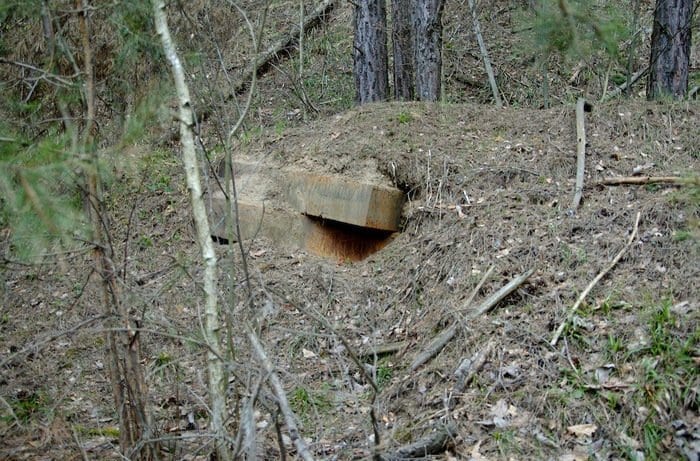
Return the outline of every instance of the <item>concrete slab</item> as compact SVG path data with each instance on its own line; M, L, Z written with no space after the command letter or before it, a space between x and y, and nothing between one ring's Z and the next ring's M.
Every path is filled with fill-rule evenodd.
M301 248L315 254L338 259L360 260L384 247L399 228L404 196L400 190L382 185L374 184L328 175L313 174L292 169L268 167L260 163L234 162L238 197L238 219L241 239L248 240L258 237L267 237L281 246ZM212 235L228 240L229 236L224 224L227 206L223 192L218 191L211 195L212 210L211 215Z
M307 233L302 215L283 209L276 209L271 206L267 206L262 202L249 202L239 198L238 207L238 224L240 231L240 238L244 241L263 236L277 242L281 242L287 245L303 247ZM229 232L225 226L226 211L228 206L224 195L221 191L212 195L211 234L220 238L228 239ZM231 216L235 219L236 215L233 211ZM238 236L235 236L235 241L238 241Z
M327 175L297 173L286 178L287 182L286 196L288 200L296 210L307 215L373 229L395 231L399 229L401 213L405 195L398 189L339 178Z

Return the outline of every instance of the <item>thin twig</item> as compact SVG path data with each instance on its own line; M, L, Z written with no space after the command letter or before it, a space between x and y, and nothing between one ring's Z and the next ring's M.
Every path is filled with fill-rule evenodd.
M576 107L576 120L577 142L577 164L575 188L575 192L571 207L571 211L575 212L579 206L582 197L585 167L585 161L586 139L584 117L585 98L579 98Z
M535 268L532 268L512 280L498 291L482 303L480 307L470 313L467 318L472 319L482 315L491 309L523 283L534 273Z
M257 55L253 61L247 66L234 88L234 92L230 97L242 93L246 89L249 82L254 74L259 75L272 62L281 57L291 53L298 45L300 35L305 33L322 20L322 18L334 8L337 0L322 0L313 11L306 16L300 31L298 26L293 27L291 31L282 38L271 45L265 50Z
M636 185L657 184L662 183L680 185L688 181L688 179L675 176L663 176L659 177L645 176L632 176L630 177L608 177L598 182L598 185L606 185L610 186L619 185Z
M272 363L268 357L259 339L253 330L249 328L247 334L255 354L265 370L268 374L268 379L276 395L279 407L284 417L290 437L297 449L298 455L306 461L313 461L313 458L300 432L296 422L296 418L291 408L285 391Z
M628 81L613 90L606 95L601 99L601 103L607 101L619 95L628 88L633 85L648 72L649 68L647 67L640 70L631 76Z
M498 291L485 300L480 306L472 311L467 315L465 320L471 320L484 314L490 310L525 281L533 274L535 269L532 268L509 282ZM414 371L438 354L444 347L456 334L460 327L459 322L456 322L443 331L429 343L425 350L418 354L410 366L410 370ZM491 271L489 270L482 280L485 280Z
M457 434L456 426L452 424L447 424L439 427L431 434L417 441L399 448L394 453L380 455L381 461L396 461L412 459L427 459L426 456L440 454L445 451L450 440L454 438Z
M80 74L76 74L71 76L63 76L54 74L29 64L16 61L8 60L4 58L0 58L0 64L7 64L28 69L37 72L41 74L41 78L44 78L49 81L53 84L58 85L70 86L74 83L70 80L76 77Z
M494 345L494 341L489 341L484 348L478 351L470 358L463 360L455 371L456 382L450 394L447 406L451 411L455 407L460 395L466 386L485 363L487 358L492 352Z
M641 213L637 212L633 230L626 244L613 259L610 264L593 279L584 290L569 311L564 321L558 327L550 343L551 346L554 347L566 326L572 319L576 313L579 307L592 289L608 272L610 272L619 261L627 250L631 247L637 234Z
M84 448L81 443L78 435L75 429L75 427L71 427L71 434L74 441L77 447L81 454L83 461L89 461L89 458Z
M359 372L372 388L372 395L370 405L370 418L373 430L375 447L380 445L381 441L381 434L379 430L379 426L376 408L376 398L379 392L379 387L374 377L362 363L359 356L355 352L348 340L333 327L326 317L306 309L300 309L304 314L309 316L323 325L330 331L340 340L351 360L356 366ZM373 355L377 356L376 350Z
M470 296L465 303L466 306L470 306L472 302L478 293L481 289L483 285L490 276L496 267L492 265L483 276L476 286L473 290Z
M49 344L59 338L74 333L96 321L107 318L105 315L99 315L85 320L77 324L66 330L50 335L43 339L27 346L20 350L4 358L0 363L0 369L2 369L18 357L32 352L36 353Z

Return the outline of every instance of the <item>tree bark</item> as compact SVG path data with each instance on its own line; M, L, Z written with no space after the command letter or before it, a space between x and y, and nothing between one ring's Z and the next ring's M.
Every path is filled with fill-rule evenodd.
M364 0L356 3L354 17L354 50L353 54L356 89L356 103L361 104L386 100L388 96L387 49L386 0Z
M413 38L411 31L411 16L412 0L393 0L392 5L392 28L393 68L394 100L410 101L415 99L415 84Z
M164 0L153 0L153 7L157 34L160 36L165 55L171 67L179 103L179 116L183 163L191 202L198 243L204 267L203 281L205 297L204 314L205 318L203 335L208 346L207 357L208 387L211 410L211 420L210 427L216 438L217 455L220 461L229 461L232 457L225 426L226 416L226 395L227 379L222 359L223 355L219 337L220 325L220 315L218 305L218 273L217 258L211 237L210 228L201 187L199 169L196 155L193 131L194 118L189 90L186 84L184 70L169 32Z
M651 47L650 70L647 85L647 98L651 100L666 96L677 99L685 96L687 92L691 37L691 23L693 8L693 0L657 0L654 15L654 22Z
M75 0L83 52L86 108L85 121L78 149L81 155L90 155L94 168L86 168L86 208L92 228L92 238L94 242L93 257L101 285L101 292L105 315L114 319L121 331L110 331L106 333L108 346L107 353L114 403L119 416L119 444L123 455L133 460L149 460L157 458L158 445L149 441L154 438L154 429L147 408L147 392L140 359L140 342L136 324L132 319L128 307L122 303L112 257L113 253L107 232L107 220L98 165L100 160L94 146L93 130L95 125L95 86L89 15L92 7L89 0ZM42 13L48 15L48 7Z
M414 0L414 6L412 13L414 44L416 87L416 95L418 100L425 101L438 101L441 92L442 44L442 14L444 7L444 0Z

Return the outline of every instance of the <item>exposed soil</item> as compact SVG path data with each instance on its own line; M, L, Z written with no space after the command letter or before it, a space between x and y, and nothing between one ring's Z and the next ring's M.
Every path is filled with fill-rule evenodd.
M576 149L573 107L536 111L461 105L388 104L366 106L274 136L261 136L238 147L250 157L280 159L304 169L360 177L375 168L409 195L402 232L385 248L362 262L330 261L261 240L245 243L251 285L245 283L237 247L220 246L224 295L235 318L259 317L261 336L280 371L311 447L319 458L352 459L371 457L370 389L339 339L340 334L376 373L380 390L376 404L384 449L388 452L450 423L457 428L446 456L464 459L611 459L645 451L650 426L660 433L655 449L668 459L679 459L698 423L698 221L697 186L599 186L601 178L623 174L696 176L700 162L697 150L698 108L685 104L632 103L596 106L587 117L588 144L584 200L579 210L571 211ZM3 294L2 395L8 403L32 401L26 421L3 420L2 456L7 459L77 459L76 437L92 459L112 457L114 417L103 359L99 298L83 287L90 272L90 259L80 253L34 266L7 265ZM122 292L147 330L142 336L151 402L160 432L168 436L206 434L203 351L187 341L198 336L198 265L186 199L177 162L159 159L157 176L138 177L125 172L119 194L111 196L117 254L128 254ZM638 213L642 214L637 236L619 263L595 286L556 348L547 344L578 295L626 244ZM234 328L235 359L232 398L258 376L243 338ZM535 274L486 314L466 321L471 309L512 279L531 268ZM279 458L269 403L256 414L261 459ZM412 372L409 366L437 334L457 322L459 332L434 359ZM460 361L486 350L485 361L459 395L451 395ZM207 457L206 438L170 444L174 459ZM394 352L374 358L368 350L397 342ZM485 281L472 303L467 302L482 277ZM96 319L85 327L56 337L91 318ZM170 187L160 187L162 174L171 178ZM188 413L197 424L188 426Z

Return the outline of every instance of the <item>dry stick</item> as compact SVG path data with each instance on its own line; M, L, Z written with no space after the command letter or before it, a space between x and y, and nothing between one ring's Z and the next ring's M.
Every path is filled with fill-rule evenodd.
M417 355L410 367L410 372L414 371L427 362L440 352L444 347L455 335L458 329L458 324L455 323L443 331L429 343L425 350Z
M689 181L687 179L675 176L663 176L659 177L645 176L633 176L631 177L611 177L605 178L597 183L600 185L641 185L658 183L675 184L680 185Z
M456 322L433 339L424 352L418 355L414 360L411 366L411 371L413 371L429 360L439 352L455 335L458 329L459 322ZM469 306L485 282L494 270L495 266L491 266L474 289L465 304L465 305Z
M425 459L429 455L436 455L444 452L450 439L453 439L457 434L456 427L452 424L447 424L440 427L432 434L410 444L399 448L394 453L381 455L380 458L383 461L398 461L412 459Z
M569 311L565 319L557 329L550 343L553 348L556 344L566 326L572 319L581 304L592 289L606 274L612 270L622 257L625 252L630 248L637 234L641 213L637 212L633 230L626 244L615 257L608 266L595 277L584 290Z
M12 406L0 395L0 404L5 407L6 410L8 415L12 417L13 420L14 418L15 423L19 428L23 428L23 426L21 422L15 413ZM0 435L4 436L5 432L4 430Z
M396 342L388 343L376 345L369 345L358 349L357 354L357 358L362 358L386 355L393 354L405 349L408 343L407 341L400 341Z
M534 273L534 269L530 269L517 277L487 299L476 309L467 316L465 320L470 320L482 315L491 309L526 280ZM435 356L455 335L458 329L458 324L455 323L437 336L422 353L418 354L411 365L410 370L414 371Z
M639 71L632 75L628 82L625 83L616 88L601 99L601 102L604 102L618 96L629 87L633 85L648 72L649 68L648 67Z
M700 92L700 85L697 85L692 88L692 89L688 91L688 95L687 97L689 100L694 98L694 96Z
M323 0L317 6L309 15L305 17L301 25L301 31L296 27L288 34L274 43L256 57L245 70L234 88L234 93L231 97L244 91L254 74L258 75L260 73L276 59L283 55L290 53L299 44L299 36L307 31L321 20L323 16L331 11L335 6L337 0Z
M345 337L336 330L324 316L317 315L313 312L302 310L304 313L322 324L340 340L354 364L356 365L360 373L372 387L372 395L370 405L370 417L374 435L374 442L376 448L381 444L381 438L376 409L376 399L379 392L379 388L374 378L360 360L360 356L355 353L352 347ZM378 454L375 453L374 459L378 458ZM376 351L374 355L376 356Z
M488 54L487 48L483 39L476 9L474 4L474 0L469 0L469 6L472 16L473 29L476 36L482 58L494 99L496 106L499 108L503 107L502 101Z
M470 296L464 304L469 307L478 293L481 289L486 280L488 279L495 269L495 266L491 266L483 276L472 292Z
M471 358L462 360L454 374L457 380L452 390L448 403L449 410L454 409L456 403L459 399L459 394L461 394L466 386L485 363L486 359L492 352L494 345L493 341L489 341L486 346L474 354Z
M75 443L78 449L81 454L83 461L89 461L89 458L83 446L75 429L75 427L71 427L71 433L73 440Z
M576 120L577 142L577 164L575 190L575 194L571 205L571 209L574 213L579 206L582 197L585 166L585 154L586 140L584 118L584 112L585 98L579 98L576 107Z
M268 379L274 391L277 398L279 407L284 417L289 433L291 439L295 445L299 456L306 461L312 461L314 459L308 449L304 440L301 436L297 425L295 416L290 406L285 392L281 382L275 371L272 363L268 357L259 339L252 329L248 329L247 335L256 355L268 374Z
M19 356L31 353L38 353L45 347L60 337L69 335L74 333L94 322L106 318L106 315L102 314L82 321L75 325L63 331L52 334L43 339L24 347L24 348L8 356L4 357L2 361L0 361L0 369L3 369Z
M507 284L481 304L481 306L469 314L468 319L472 319L482 315L487 312L523 283L534 273L535 269L532 268L517 277Z

